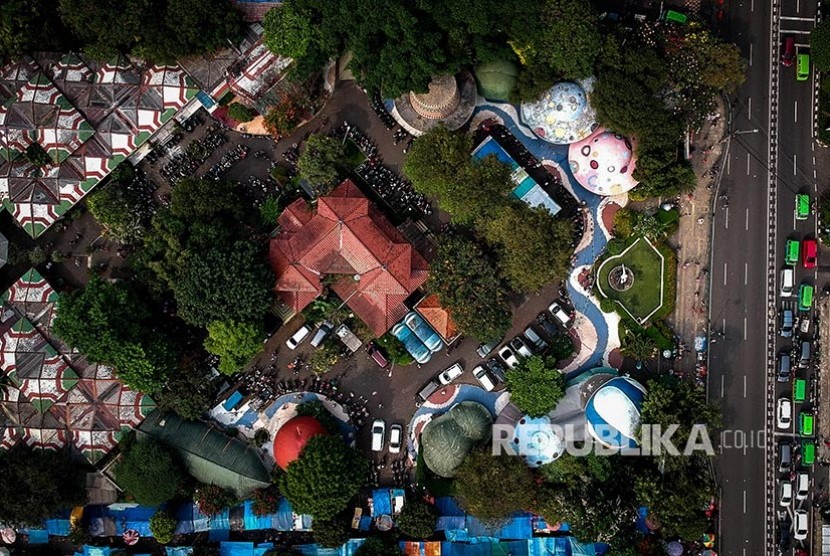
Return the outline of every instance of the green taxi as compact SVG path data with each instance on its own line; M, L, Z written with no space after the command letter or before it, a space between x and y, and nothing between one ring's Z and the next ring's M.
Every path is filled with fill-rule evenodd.
M802 283L799 288L798 305L798 309L803 312L808 311L812 308L814 292L814 287L811 285Z
M800 220L804 220L808 218L811 212L810 200L810 196L807 194L796 194L796 219Z
M792 266L797 265L799 260L800 244L798 240L793 240L789 239L791 240L787 240L785 250L785 264Z

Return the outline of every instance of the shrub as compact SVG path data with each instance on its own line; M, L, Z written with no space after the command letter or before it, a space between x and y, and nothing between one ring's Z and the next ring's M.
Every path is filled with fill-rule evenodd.
M350 539L350 521L348 517L341 514L330 520L314 520L313 527L313 535L316 543L326 548L338 548Z
M415 360L409 353L401 341L389 332L386 333L375 341L385 352L388 357L395 365L404 366L412 364Z
M437 512L434 506L419 499L412 499L404 505L402 512L397 521L397 525L401 532L410 537L417 539L428 539L433 536L435 529L437 517Z
M253 120L256 115L255 111L240 103L232 103L228 108L228 116L240 123L245 123Z
M612 256L621 254L627 245L627 240L619 238L612 238L608 243L606 249L607 253Z
M128 444L122 460L115 468L114 474L119 485L140 504L155 506L170 500L178 494L183 480L183 472L170 451L163 445L154 440L148 438L140 441Z
M252 510L255 515L262 516L270 514L275 512L278 506L280 498L280 493L277 485L273 484L265 488L257 489L254 493L252 499Z
M206 515L211 516L216 515L235 501L233 496L222 488L216 485L201 485L194 494L194 500L200 511Z
M616 305L612 299L606 298L601 298L599 306L601 310L605 313L614 313L616 310Z
M165 510L157 511L151 518L149 525L152 533L157 542L161 544L166 544L171 541L175 533L176 528L178 524L177 520Z
M268 442L270 438L270 434L268 430L264 428L260 428L255 432L254 437L254 443L256 446L260 446Z

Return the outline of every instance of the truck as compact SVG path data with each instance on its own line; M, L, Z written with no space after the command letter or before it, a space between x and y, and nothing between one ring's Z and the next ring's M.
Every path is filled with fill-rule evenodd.
M348 349L352 352L356 352L361 348L362 344L361 340L344 324L342 324L335 330L335 334Z

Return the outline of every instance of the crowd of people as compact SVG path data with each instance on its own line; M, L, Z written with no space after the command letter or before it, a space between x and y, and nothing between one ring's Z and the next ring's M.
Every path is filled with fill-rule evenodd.
M202 165L219 146L228 141L224 133L215 126L211 126L205 136L192 142L187 148L171 156L168 163L162 167L159 173L172 187L183 179L195 174L196 170ZM150 164L154 166L156 159L155 151L147 158Z

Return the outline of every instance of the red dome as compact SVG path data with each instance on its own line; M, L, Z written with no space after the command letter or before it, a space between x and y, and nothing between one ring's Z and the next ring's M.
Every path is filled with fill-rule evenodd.
M318 420L310 416L299 416L291 419L279 429L274 439L273 449L276 462L284 471L289 464L297 459L311 437L328 434L326 430Z

